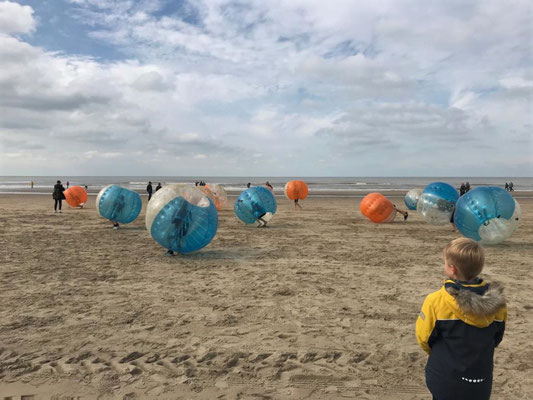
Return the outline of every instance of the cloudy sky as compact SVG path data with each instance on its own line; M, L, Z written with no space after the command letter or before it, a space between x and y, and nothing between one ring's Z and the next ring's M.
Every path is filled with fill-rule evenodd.
M533 176L533 7L530 0L365 1L343 0L32 0L15 2L0 0L0 175L130 175L351 176Z

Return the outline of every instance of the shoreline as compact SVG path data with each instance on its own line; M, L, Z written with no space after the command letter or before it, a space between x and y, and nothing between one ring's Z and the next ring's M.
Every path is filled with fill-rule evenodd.
M362 198L371 193L378 192L387 197L394 198L404 198L408 190L400 189L394 189L392 190L384 190L380 191L374 190L354 190L348 191L344 190L324 190L312 192L309 192L307 198ZM37 190L28 189L28 190L5 192L0 191L0 196L42 195L47 195L51 196L51 191ZM524 191L516 190L510 193L515 198L523 198L528 199L533 198L533 191ZM245 188L241 191L227 191L227 197L238 197L241 192L245 190ZM275 190L274 193L276 198L286 198L283 191ZM147 197L148 195L145 191L133 190L136 192L142 197ZM88 197L97 196L99 192L95 191L88 191Z

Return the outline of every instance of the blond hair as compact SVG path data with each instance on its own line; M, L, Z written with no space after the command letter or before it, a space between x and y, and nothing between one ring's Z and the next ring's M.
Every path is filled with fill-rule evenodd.
M470 280L478 276L481 272L483 268L485 255L482 246L472 239L464 238L459 238L452 241L445 247L443 252L444 258L448 264L453 265L458 269L466 280Z

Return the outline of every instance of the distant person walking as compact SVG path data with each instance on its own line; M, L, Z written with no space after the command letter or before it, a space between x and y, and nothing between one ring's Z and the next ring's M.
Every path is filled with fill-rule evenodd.
M505 182L505 190L508 191L509 191L509 186L507 182Z
M146 190L148 194L148 200L149 202L152 196L153 189L152 187L152 183L150 180L146 188Z
M67 190L69 187L69 181L67 181L66 184Z
M161 183L157 183L159 184L157 185L155 190L156 192L162 188L162 187Z
M57 213L57 212L62 213L62 200L66 198L65 197L64 193L65 189L62 184L60 180L58 180L56 184L55 183L53 192L54 206L54 212Z
M273 190L273 186L268 182L270 181L266 181L265 186L268 187L272 192Z
M470 183L468 182L466 182L465 185L465 193L469 192L471 189Z
M514 190L514 185L512 181L510 182L509 183L509 192L515 191Z
M34 187L34 181L32 180L30 184L31 185L31 189L35 188Z
M246 188L250 188L251 187L251 183L249 181L246 186L248 187Z

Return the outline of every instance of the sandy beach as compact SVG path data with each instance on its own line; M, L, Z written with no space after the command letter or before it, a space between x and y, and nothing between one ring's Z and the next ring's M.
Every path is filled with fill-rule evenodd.
M413 211L406 223L399 218L394 223L377 225L366 220L359 212L360 198L309 198L302 202L304 210L294 211L291 202L278 196L278 211L266 230L244 225L233 214L233 197L219 214L219 230L209 247L191 255L170 257L147 233L144 223L146 203L138 220L114 232L110 223L97 215L92 195L83 210L64 207L63 214L54 214L51 195L0 195L0 399L33 395L35 399L430 399L424 380L425 353L418 347L413 328L424 297L441 286L443 278L442 247L460 235L448 226L429 226ZM505 284L509 310L506 334L495 355L493 400L533 399L533 275L533 200L528 193L515 195L524 212L521 226L510 239L499 245L486 248L486 265L482 277ZM393 200L403 205L401 197Z

